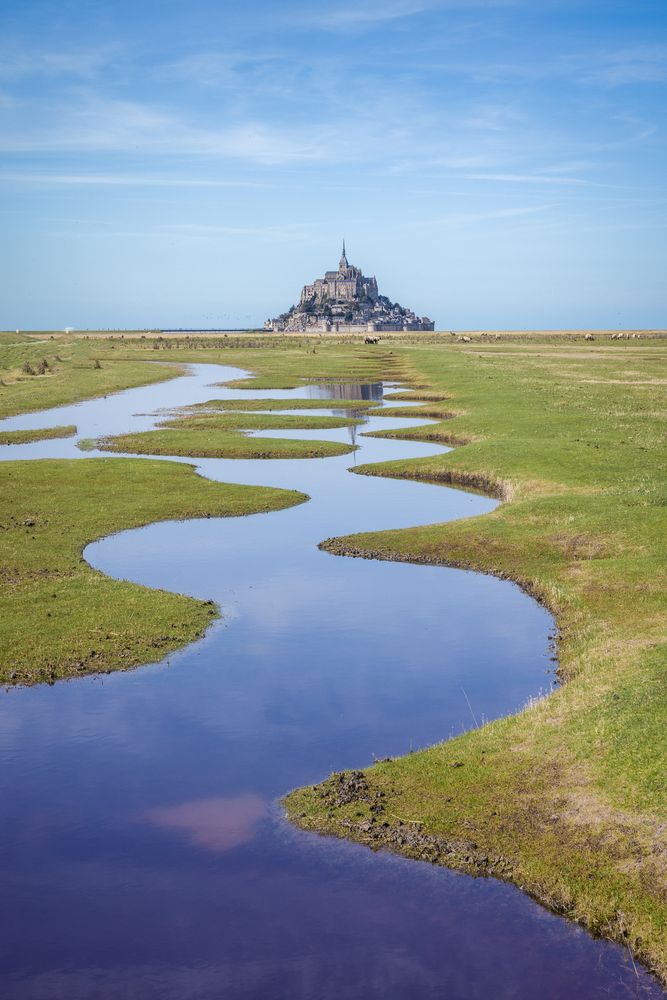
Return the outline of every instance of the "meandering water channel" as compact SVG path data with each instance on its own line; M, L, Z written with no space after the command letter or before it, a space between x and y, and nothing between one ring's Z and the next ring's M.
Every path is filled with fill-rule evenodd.
M665 996L624 951L545 911L511 885L472 877L293 829L284 821L276 800L292 787L437 741L473 724L511 712L553 683L548 635L554 624L548 614L511 583L464 571L335 557L316 549L326 536L480 515L496 506L493 500L435 485L352 475L350 465L439 452L435 445L368 438L359 433L357 454L316 460L187 460L213 480L301 489L312 499L288 510L246 517L161 523L109 537L87 547L85 558L111 576L215 600L224 614L202 640L161 662L135 671L0 692L0 994L9 1000L154 1000L374 998L385 1000ZM0 448L0 458L91 458L76 448L76 439L150 429L159 410L217 398L321 396L323 413L340 412L333 385L264 392L211 387L243 373L222 366L193 365L189 375L101 399L1 421L2 430L76 423L78 437ZM348 441L349 428L275 434ZM361 431L407 426L409 419L370 417ZM380 401L380 384L355 389Z

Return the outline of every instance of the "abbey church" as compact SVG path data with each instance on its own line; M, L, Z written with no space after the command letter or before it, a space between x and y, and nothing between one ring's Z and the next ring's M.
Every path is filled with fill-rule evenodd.
M434 330L434 323L427 317L422 317L379 294L376 278L364 276L361 270L348 262L344 243L337 271L327 271L324 276L303 287L298 304L277 318L267 320L264 325L266 330L288 332L342 332L413 331Z

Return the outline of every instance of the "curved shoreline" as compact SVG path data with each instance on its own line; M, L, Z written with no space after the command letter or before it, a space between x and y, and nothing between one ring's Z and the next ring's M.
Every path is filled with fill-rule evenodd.
M585 927L595 937L602 937L624 946L665 985L667 981L667 966L657 959L654 951L629 934L624 915L604 922L583 917L561 891L528 879L520 863L494 845L494 838L485 838L481 847L475 837L466 837L467 818L460 823L454 836L438 835L417 808L415 818L406 819L390 812L393 761L388 760L363 770L336 772L318 784L295 789L280 800L288 819L301 829L356 841L374 850L385 849L393 853L445 866L474 876L493 877L512 883L546 908ZM357 558L457 568L487 574L512 582L550 611L557 625L554 640L560 653L563 612L548 590L515 570L510 572L492 563L431 552L400 551L389 542L383 546L369 543L364 535L352 535L326 538L318 547L332 554ZM513 501L514 483L480 472L455 469L421 471L418 467L398 470L375 465L351 470L362 475L466 485L504 503ZM417 378L404 377L400 380L406 385L417 383L416 399L421 393L427 407L438 393L434 385ZM440 432L420 434L411 437L463 445L473 439ZM558 658L557 677L567 683L569 673ZM461 744L460 736L439 745L443 749ZM494 721L473 730L473 735L500 724ZM396 538L410 528L381 534ZM441 421L466 414L441 413ZM462 760L447 760L452 769L463 765ZM529 703L518 715L529 713L535 706ZM390 432L392 438L401 437L400 430Z
M400 853L428 860L445 860L448 866L476 874L489 874L512 881L543 904L547 901L539 893L540 887L522 885L502 855L489 855L472 840L454 841L436 837L423 831L415 832L416 821L396 817L392 835L385 833L386 839L393 838ZM354 795L349 799L349 789L345 790L346 806L364 804L370 808L379 806L376 789L364 778L366 785L353 789ZM357 826L356 832L358 836L353 836L354 832L344 834L372 846L393 846L378 842L375 831L361 825L367 821L363 819ZM465 563L448 563L460 568L471 569L518 583L530 593L528 582L523 584L513 576L483 570ZM344 553L364 555L370 558L381 558L399 561L386 551L382 556L370 550ZM449 565L441 560L408 558L401 561L426 564ZM399 477L425 481L443 481L452 483L452 479L440 480L436 477L423 477L404 475ZM340 538L321 543L320 547L328 551L336 551L335 544ZM559 909L558 900L547 904L555 911L572 917L568 909ZM363 469L358 470L363 474L383 476L382 472ZM352 772L358 787L360 780L357 772ZM335 791L339 782L337 778L329 791ZM503 493L503 486L499 483L497 496ZM619 940L625 944L621 934ZM414 416L419 418L419 413L415 412Z
M445 866L475 877L493 877L513 884L556 915L572 918L564 905L538 888L524 885L515 877L511 861L500 854L489 854L473 840L443 838L424 832L424 822L418 819L408 820L388 815L382 801L386 792L374 788L368 778L368 770L336 772L312 788L332 809L339 805L370 804L371 816L356 823L346 818L337 824L303 822L308 817L301 810L300 788L286 794L280 801L290 822L301 829L351 840L375 850L384 849L412 859ZM343 557L436 566L483 573L516 584L530 597L547 608L557 622L556 613L544 595L534 591L530 581L495 570L481 570L467 562L413 555L399 556L390 549L360 549L353 545L354 535L324 539L317 547L323 551ZM435 483L452 487L468 488L502 502L512 502L513 484L486 475L444 469L441 475L421 474L416 470L400 473L383 471L381 464L347 470L355 474ZM418 382L414 398L431 402L435 393L430 386ZM401 379L399 393L407 401L410 379ZM398 429L390 432L393 439L411 440ZM442 437L434 434L429 440L442 444ZM555 673L563 681L559 664ZM433 410L423 415L433 419ZM449 419L453 414L446 414L439 419ZM469 441L459 438L461 447ZM386 436L381 432L374 432L373 436ZM473 517L486 517L485 513Z

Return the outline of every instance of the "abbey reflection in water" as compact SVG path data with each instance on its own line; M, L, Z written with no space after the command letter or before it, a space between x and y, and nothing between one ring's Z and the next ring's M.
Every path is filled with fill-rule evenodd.
M333 382L331 383L323 383L315 387L316 395L326 399L337 400L361 400L381 402L383 398L383 385L380 381L375 383Z

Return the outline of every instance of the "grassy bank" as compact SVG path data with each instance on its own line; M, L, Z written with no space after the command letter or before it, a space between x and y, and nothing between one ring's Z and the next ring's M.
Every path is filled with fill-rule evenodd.
M481 488L508 501L491 515L453 523L328 540L324 547L340 554L470 567L517 581L553 611L557 621L562 688L518 714L432 748L294 792L285 800L289 815L299 825L478 873L511 879L548 906L625 945L667 980L667 673L665 631L665 470L660 443L664 429L664 346L656 344L605 348L476 346L468 349L407 350L402 353L405 374L428 400L410 415L445 413L440 424L411 432L411 436L469 443L441 457L358 468L359 473L418 478Z
M285 399L267 398L230 399L226 400L215 399L187 408L193 412L200 410L242 411L246 413L257 411L265 411L270 412L292 410L329 409L333 408L347 411L366 410L376 405L373 401L365 400L338 400L315 398L303 398Z
M189 466L159 461L99 458L87 460L53 460L3 463L3 487L0 496L0 563L2 567L0 598L0 682L27 683L126 668L158 659L200 636L218 611L210 603L111 579L91 569L80 555L86 544L104 535L164 519L233 516L283 508L305 500L303 495L292 491L215 483L198 477Z
M119 358L121 343L101 342L64 337L54 340L47 338L39 341L22 338L18 343L0 340L0 419L12 415L74 403L80 400L102 396L124 389L172 378L182 370L169 365L144 363L155 358L146 352L142 357Z
M56 439L70 437L75 435L77 430L76 425L61 425L56 427L9 431L0 431L0 445L23 444L43 440Z
M155 430L98 439L96 446L102 450L147 455L268 459L279 458L318 458L344 454L353 450L353 446L342 443L313 440L293 440L277 438L246 437L244 431L303 429L329 429L355 425L355 419L344 417L258 413L199 413L185 413L164 422Z

